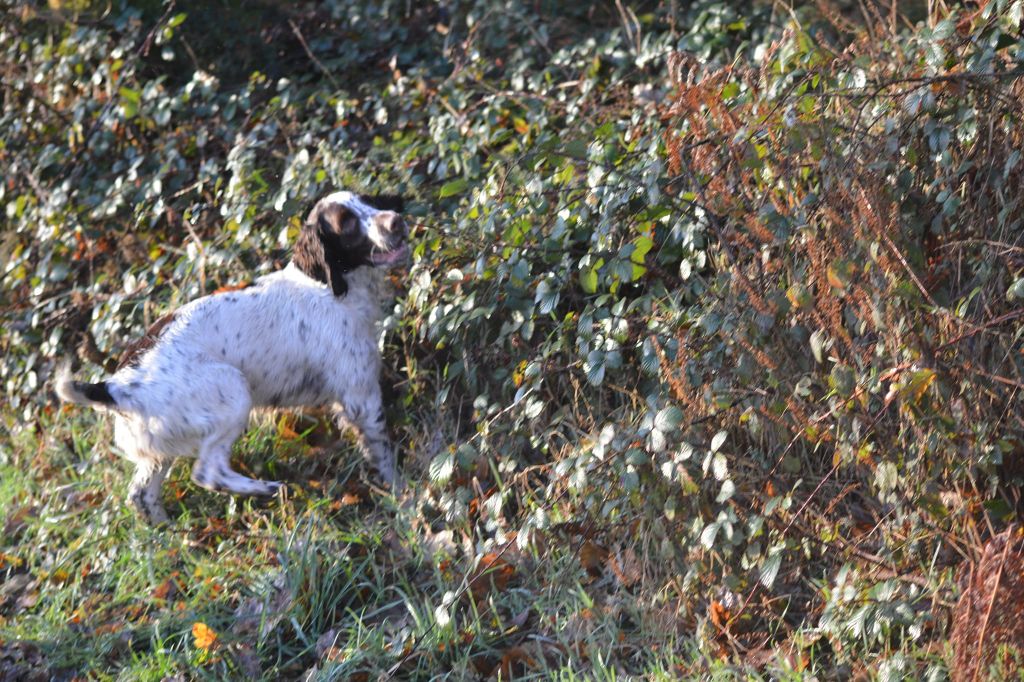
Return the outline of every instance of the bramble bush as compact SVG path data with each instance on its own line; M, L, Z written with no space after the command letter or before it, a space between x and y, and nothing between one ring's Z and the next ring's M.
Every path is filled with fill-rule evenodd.
M512 633L497 623L504 672L582 660L594 674L698 675L721 670L763 673L940 677L948 673L948 613L958 594L956 572L981 555L985 540L1018 520L1024 444L1021 347L1024 52L1021 0L948 10L825 2L794 6L709 1L592 7L485 0L430 5L339 0L289 9L256 40L213 33L254 53L250 70L230 61L187 8L117 9L75 18L22 5L2 18L3 293L6 424L48 438L37 415L53 404L43 385L58 357L73 350L98 369L161 311L224 285L283 265L303 213L317 196L336 187L407 194L417 247L381 335L396 398L392 412L424 537L456 537L441 563L487 561L539 594L579 590L580 601L539 608ZM485 600L473 585L469 607L449 585L443 598L425 587L421 627L437 629L447 643L421 666L455 666L460 629ZM494 602L494 621L516 620L517 609Z

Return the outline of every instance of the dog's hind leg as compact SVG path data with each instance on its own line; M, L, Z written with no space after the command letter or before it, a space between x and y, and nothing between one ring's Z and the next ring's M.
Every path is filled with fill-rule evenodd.
M249 388L245 379L236 368L209 364L204 370L208 380L216 381L218 400L214 409L205 412L201 403L195 403L196 411L192 416L193 421L211 425L200 441L196 462L193 466L191 477L194 483L209 490L244 495L273 495L282 485L277 482L251 479L231 469L230 454L232 445L246 429L251 407ZM210 413L217 415L215 420L210 420Z
M242 495L274 495L282 484L274 481L262 481L247 477L233 470L230 465L230 455L231 445L240 433L233 433L229 435L215 435L204 441L200 449L198 458L193 466L191 477L194 483L209 490Z
M135 460L136 469L129 487L128 500L138 513L148 524L155 525L165 523L169 520L161 500L161 492L162 484L171 467L173 460L169 459L141 458Z

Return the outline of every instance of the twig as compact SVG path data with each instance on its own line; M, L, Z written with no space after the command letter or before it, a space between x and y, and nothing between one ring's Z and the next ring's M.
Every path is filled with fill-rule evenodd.
M69 127L75 124L68 115L58 109L41 97L35 94L32 87L16 88L5 82L0 82L0 85L13 94L28 97L39 104L58 117Z
M982 620L981 628L979 632L976 655L976 666L971 680L977 680L979 672L983 666L983 644L988 624L989 624L995 600L1009 548L1013 543L1013 526L1005 532L1006 537L1006 541L998 569L996 574L994 583L990 592L989 601L984 618Z
M342 88L323 63L313 53L298 27L292 19L288 19L288 23L294 34L300 42L307 55L314 64L329 80L335 89L339 90Z
M992 327L997 326L1024 316L1024 308L1019 308L982 324L969 331L962 333L956 337L936 347L935 352L941 351L966 339L974 336L983 331Z

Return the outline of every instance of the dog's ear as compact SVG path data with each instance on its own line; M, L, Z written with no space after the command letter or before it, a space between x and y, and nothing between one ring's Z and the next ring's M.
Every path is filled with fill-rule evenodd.
M398 195L391 195L383 194L381 195L360 195L360 199L365 203L378 210L387 211L392 211L398 213L403 213L405 202L404 198Z
M293 261L297 268L311 278L330 286L335 296L342 296L349 290L344 276L346 271L343 256L339 251L339 237L344 229L350 227L346 222L354 217L349 211L335 204L325 205L318 203L311 211L297 240L293 252Z

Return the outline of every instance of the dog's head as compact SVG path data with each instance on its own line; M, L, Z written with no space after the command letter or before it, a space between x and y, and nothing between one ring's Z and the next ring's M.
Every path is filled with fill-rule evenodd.
M330 286L337 297L345 294L349 288L344 275L360 267L391 267L405 260L409 253L406 224L400 214L404 208L402 198L387 195L375 196L358 195L350 192L336 192L319 200L309 214L294 248L293 261L296 267L308 276Z

